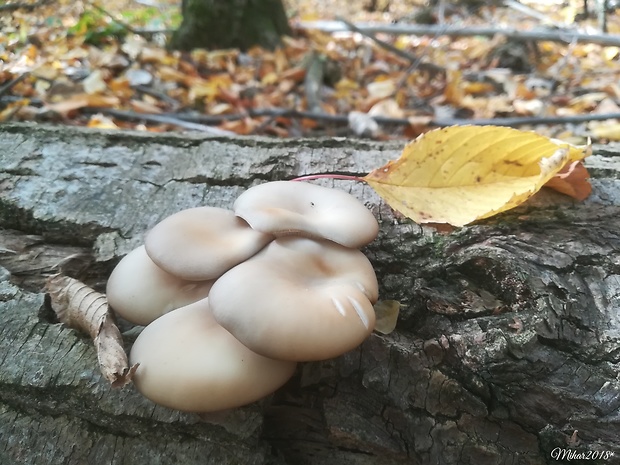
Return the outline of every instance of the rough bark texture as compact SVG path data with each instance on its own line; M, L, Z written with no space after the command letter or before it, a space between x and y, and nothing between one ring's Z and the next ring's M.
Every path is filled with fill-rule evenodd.
M62 259L68 273L101 290L109 272L122 255L140 243L144 232L164 217L180 209L201 205L229 207L242 190L257 183L319 172L364 173L399 155L401 146L340 139L316 140L219 139L190 134L146 134L7 124L0 131L0 270L0 454L0 464L334 464L530 464L563 463L552 458L558 448L587 452L605 451L616 454L603 460L570 463L620 463L620 205L617 150L599 147L589 161L595 193L586 201L578 204L559 194L545 191L521 208L445 235L396 217L366 185L338 182L324 182L352 192L369 206L381 223L380 237L365 251L377 269L382 299L399 299L404 305L396 332L386 336L374 334L357 350L331 361L303 364L291 382L264 402L205 419L155 406L129 386L121 390L111 389L98 372L90 339L56 323L40 291L45 274ZM128 346L135 331L125 327Z
M282 0L184 0L182 6L183 22L173 36L170 44L171 48L181 50L190 50L196 48L239 48L244 50L257 45L269 48L274 48L281 43L279 37L290 32Z

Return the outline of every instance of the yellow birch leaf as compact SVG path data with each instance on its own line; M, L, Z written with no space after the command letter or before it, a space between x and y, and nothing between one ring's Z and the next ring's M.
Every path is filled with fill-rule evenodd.
M448 223L455 226L462 226L478 219L482 219L518 206L534 194L569 162L580 160L589 155L591 150L589 146L577 147L533 133L505 127L489 126L454 126L431 131L422 135L406 146L400 158L372 171L364 179L394 209L418 223Z

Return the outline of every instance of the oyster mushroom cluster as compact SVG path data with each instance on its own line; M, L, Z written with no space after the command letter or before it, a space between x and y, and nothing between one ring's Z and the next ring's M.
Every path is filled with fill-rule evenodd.
M297 362L327 359L338 356L358 346L374 329L375 317L373 306L378 297L377 279L369 260L357 249L372 241L378 233L378 225L373 215L352 196L344 192L301 182L282 181L259 185L246 191L236 200L233 211L210 207L199 207L181 211L163 220L147 233L145 244L127 255L112 272L107 285L108 302L115 312L130 322L146 326L134 343L130 356L130 364L140 364L133 380L142 394L156 403L180 410L199 412L217 411L250 403L273 392L292 376Z

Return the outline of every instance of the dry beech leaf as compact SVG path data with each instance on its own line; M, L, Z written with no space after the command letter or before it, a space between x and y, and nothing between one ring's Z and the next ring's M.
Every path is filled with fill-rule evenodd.
M446 223L456 226L462 226L478 219L485 218L518 206L534 194L569 162L581 160L591 153L590 146L576 147L559 141L555 141L531 132L525 132L510 128L491 126L453 126L425 133L406 146L400 158L370 173L363 179L381 195L391 207L418 223Z
M589 174L581 161L574 161L566 166L548 182L545 186L556 190L564 194L581 201L586 199L590 194L592 190L591 184L587 181Z
M113 387L122 387L130 382L138 365L129 367L127 357L122 344L122 337L114 321L105 296L75 279L57 274L50 277L46 283L46 289L51 297L51 304L60 321L70 327L89 334L95 345L100 369L104 377L110 382Z
M389 334L395 329L401 305L400 301L392 300L388 300L384 301L378 301L374 306L376 316L375 329L378 332L384 334Z

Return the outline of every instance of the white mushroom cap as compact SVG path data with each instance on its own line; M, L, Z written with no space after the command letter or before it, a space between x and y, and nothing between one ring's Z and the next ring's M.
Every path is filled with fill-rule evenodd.
M253 229L278 236L289 235L300 235L316 238L324 238L348 247L357 248L369 243L378 235L378 223L370 211L353 196L345 192L303 182L291 181L278 181L258 185L247 190L238 197L234 204L235 214L247 221Z
M167 312L184 306L202 299L207 296L214 281L187 281L166 272L157 266L148 256L143 245L128 254L120 261L111 274L108 280L106 293L108 302L114 311L123 318L135 324L146 325Z
M209 310L208 298L162 316L146 327L135 341L130 354L130 364L139 364L133 380L138 390L146 397L158 404L179 410L195 412L211 412L241 406L257 400L273 392L291 377L295 369L295 363L269 359L251 352L215 321Z
M335 357L358 346L374 329L375 315L372 304L378 297L378 284L371 264L359 250L344 247L329 241L317 241L300 237L277 238L257 255L230 270L218 279L211 289L209 300L215 319L245 345L255 352L271 358L300 361L319 360Z
M213 207L199 207L181 211L166 218L149 231L145 240L146 250L151 259L164 270L174 275L187 280L207 280L216 278L235 265L249 258L265 246L273 237L250 228L246 222L236 217L232 211Z

